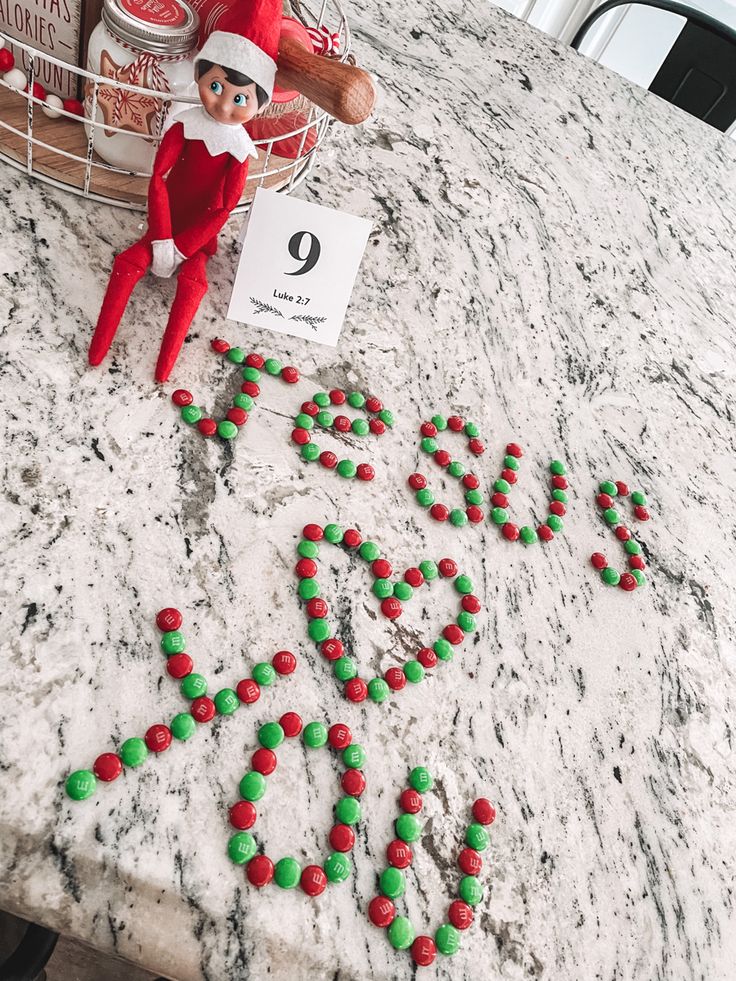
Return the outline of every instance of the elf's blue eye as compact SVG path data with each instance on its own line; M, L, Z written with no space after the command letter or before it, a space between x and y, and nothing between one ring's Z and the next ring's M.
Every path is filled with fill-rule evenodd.
M214 94L219 95L223 92L223 88L222 84L218 81L213 81L210 85L210 89Z
M247 96L239 92L234 98L234 103L238 106L244 106L247 101Z

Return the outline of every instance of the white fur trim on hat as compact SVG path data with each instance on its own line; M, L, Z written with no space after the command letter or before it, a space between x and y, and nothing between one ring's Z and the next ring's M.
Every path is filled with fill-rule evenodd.
M195 63L200 60L206 60L225 68L230 68L247 76L265 91L270 101L272 95L277 67L275 62L257 45L243 36L233 33L215 30L206 40L204 45L195 58Z

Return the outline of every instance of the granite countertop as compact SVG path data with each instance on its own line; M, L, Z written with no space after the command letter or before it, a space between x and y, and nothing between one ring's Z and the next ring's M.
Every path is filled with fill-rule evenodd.
M3 723L0 732L0 905L176 979L409 978L413 965L366 917L409 767L425 763L437 777L404 906L419 932L435 931L456 888L455 856L473 798L487 795L499 810L482 874L486 894L456 956L437 960L436 976L459 979L725 979L736 961L733 914L735 629L734 306L735 145L720 135L479 0L382 4L350 4L357 57L381 79L382 99L373 121L355 131L337 128L302 196L370 218L375 223L337 350L224 322L240 220L231 221L209 273L212 285L169 385L151 381L171 289L150 279L139 284L108 361L89 370L85 355L114 252L135 239L138 216L78 199L0 167L0 327L3 395L2 630ZM347 703L307 635L293 571L300 528L309 521L358 527L401 570L425 558L453 557L477 585L479 632L425 682L380 705ZM293 708L306 720L345 721L369 753L353 876L315 900L271 887L259 894L227 859L228 815L262 723ZM545 515L550 458L566 461L573 494L563 534L544 547L506 543L490 523L458 530L434 522L416 505L405 479L419 465L448 504L462 502L418 453L418 424L435 412L463 414L477 422L488 449L476 466L487 499L509 439L526 451L511 508L521 522ZM64 776L186 707L164 670L154 614L168 604L182 610L189 653L215 687L231 685L282 647L299 655L299 669L260 698L77 804L64 796ZM380 618L363 568L323 548L324 593L367 672L399 663L457 610L449 585L426 587L393 627ZM347 455L375 462L374 483L348 483L300 460L288 437L300 401L335 386L375 392L394 411L398 425L378 441L343 440ZM324 859L338 772L330 754L284 748L257 825L270 854ZM232 449L206 442L180 423L168 397L183 384L206 406L225 411L237 377L208 348L217 335L296 365L303 376L296 388L271 383ZM608 476L646 491L655 520L636 528L647 558L647 586L632 594L602 585L588 561L596 549L623 569L624 554L594 508L594 488ZM460 442L445 444L467 462Z

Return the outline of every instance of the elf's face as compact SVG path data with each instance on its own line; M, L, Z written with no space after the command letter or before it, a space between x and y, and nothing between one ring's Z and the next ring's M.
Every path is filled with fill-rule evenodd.
M245 86L237 86L228 82L225 72L221 66L214 66L198 79L199 96L206 111L218 122L230 125L242 125L255 116L259 110L255 82Z

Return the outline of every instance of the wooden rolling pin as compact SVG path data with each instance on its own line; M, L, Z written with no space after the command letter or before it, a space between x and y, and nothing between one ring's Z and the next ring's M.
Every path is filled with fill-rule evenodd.
M370 75L358 67L309 52L292 38L282 37L279 46L278 66L276 81L280 88L297 90L311 101L344 124L351 125L359 124L370 116L376 102L376 90Z

